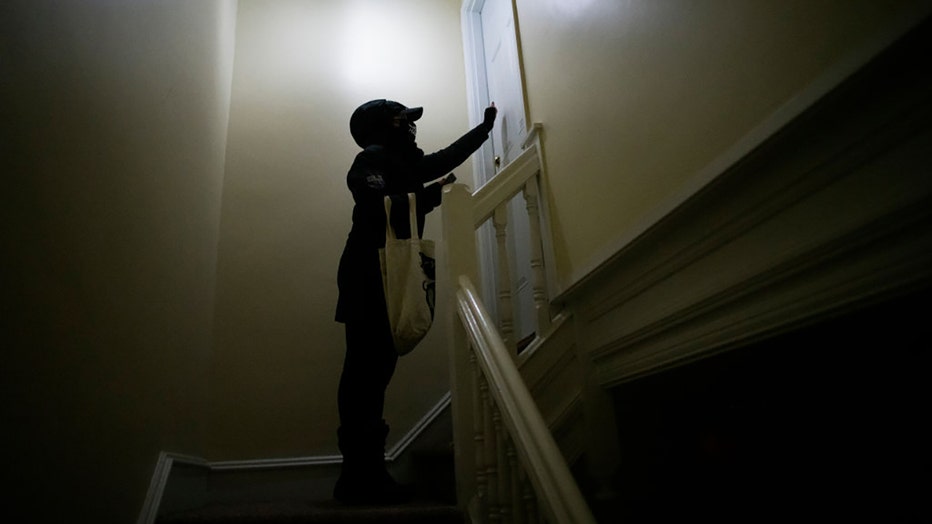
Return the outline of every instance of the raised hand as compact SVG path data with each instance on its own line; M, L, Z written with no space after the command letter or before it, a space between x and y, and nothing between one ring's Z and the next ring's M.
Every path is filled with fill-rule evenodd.
M497 109L494 102L492 102L489 107L485 108L484 115L483 125L488 131L492 130L497 113Z

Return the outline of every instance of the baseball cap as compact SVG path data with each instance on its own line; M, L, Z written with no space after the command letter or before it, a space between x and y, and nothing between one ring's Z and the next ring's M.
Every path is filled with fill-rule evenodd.
M422 107L409 108L398 102L385 99L376 99L363 104L356 109L350 118L350 128L351 134L358 145L365 148L379 138L389 127L393 118L404 115L408 121L415 121L422 117L423 111Z

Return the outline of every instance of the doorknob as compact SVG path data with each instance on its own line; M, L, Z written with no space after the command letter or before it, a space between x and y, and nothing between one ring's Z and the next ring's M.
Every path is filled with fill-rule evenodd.
M501 167L501 158L499 155L495 155L493 161L494 159L494 166L497 168Z

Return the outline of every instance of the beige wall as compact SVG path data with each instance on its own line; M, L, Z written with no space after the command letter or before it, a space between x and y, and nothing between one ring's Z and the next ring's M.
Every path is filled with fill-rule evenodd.
M160 450L200 453L203 442L216 253L233 47L235 2L127 1L48 2L31 0L0 5L0 108L3 185L0 224L3 259L4 442L7 515L14 520L36 522L133 522L139 513Z
M30 505L34 520L63 521L76 513L98 522L127 522L136 517L159 450L170 450L226 461L335 453L336 389L343 349L341 328L332 319L336 296L335 271L353 205L343 179L357 149L348 135L347 119L359 102L384 96L427 108L418 129L424 149L435 150L456 138L467 126L458 0L240 2L226 1L93 0L70 3L26 0L0 3L0 159L4 180L0 217L4 262L4 385L8 454L13 457L11 499ZM897 1L695 2L517 0L531 121L542 121L561 275L569 280L589 266L751 129L839 61L923 2ZM399 438L448 389L442 323L415 353L403 359L389 393L387 416ZM431 216L428 235L439 239L439 215Z
M335 431L337 426L336 393L344 349L342 326L333 320L337 293L336 268L350 224L352 200L344 178L358 149L348 131L349 116L358 105L372 98L388 98L426 108L419 126L419 143L427 152L445 146L467 130L465 83L458 0L331 1L327 2L283 1L240 1L219 260L209 459L232 460L337 454ZM393 428L389 445L405 434L448 390L445 336L439 323L422 346L401 360L387 398L386 417ZM437 211L429 217L428 237L439 238L440 215Z
M565 284L574 281L623 245L625 240L657 218L684 189L695 185L703 170L784 104L791 102L815 80L843 63L921 12L929 12L930 1L879 2L871 0L694 1L516 0L531 121L544 123L543 143L550 184L559 271Z

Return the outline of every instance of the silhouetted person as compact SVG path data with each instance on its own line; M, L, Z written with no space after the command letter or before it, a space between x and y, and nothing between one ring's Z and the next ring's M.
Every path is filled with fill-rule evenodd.
M382 99L369 101L356 109L350 120L350 131L357 144L362 147L347 175L347 183L355 201L351 229L340 262L338 273L339 296L335 320L345 324L346 352L338 393L340 424L337 434L343 458L342 472L334 488L334 498L348 504L389 504L410 500L410 491L395 482L386 469L384 459L385 442L389 429L383 418L385 392L396 367L398 355L394 347L382 283L378 249L384 247L386 228L383 197L392 197L391 222L398 238L410 238L408 193L416 193L418 229L423 234L425 215L441 203L441 187L456 180L452 174L427 186L464 162L488 138L497 112L493 104L485 110L484 121L446 148L427 156L416 146L416 122L423 114L422 107L408 108L397 102Z

